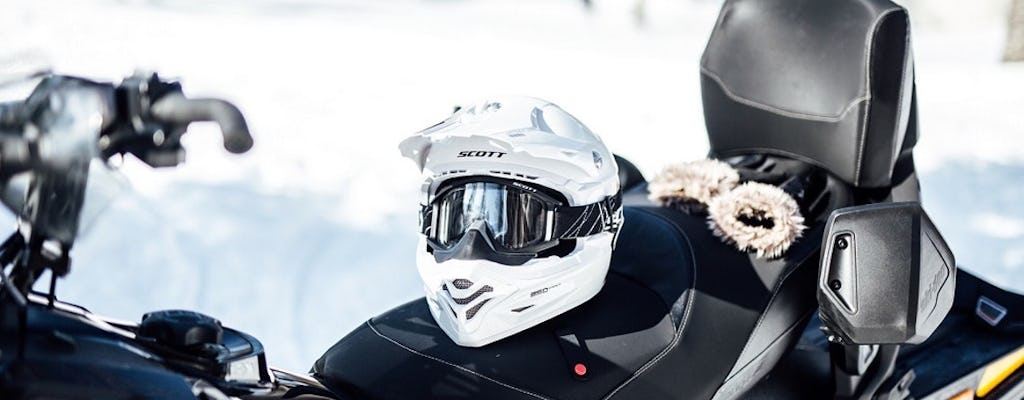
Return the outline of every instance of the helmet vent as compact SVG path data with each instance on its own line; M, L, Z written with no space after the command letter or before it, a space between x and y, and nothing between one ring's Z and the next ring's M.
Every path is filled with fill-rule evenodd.
M452 285L456 287L458 289L466 289L470 288L473 284L473 282L467 279L457 279L453 281L452 280Z
M510 310L513 312L514 312L518 313L526 310L534 306L535 305L529 305L525 306L512 309Z
M467 172L467 170L447 170L449 171L444 171L434 175L433 178L434 179L444 176L450 175L463 174Z
M457 298L452 295L452 299L456 304L463 305L468 304L479 297L485 293L492 292L493 288L489 285L485 285L470 296L463 298Z
M512 176L520 178L532 180L536 180L539 176L531 176L512 172L508 171L490 170L489 172L492 174L499 175Z
M486 299L471 308L467 310L466 315L466 317L467 321L473 318L478 312L490 299Z

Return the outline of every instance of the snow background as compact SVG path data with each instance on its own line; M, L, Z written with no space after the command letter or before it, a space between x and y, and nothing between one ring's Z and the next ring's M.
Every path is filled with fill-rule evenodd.
M303 372L331 344L369 317L421 295L414 264L418 176L412 163L398 156L399 140L444 118L457 105L495 94L524 94L552 100L582 120L616 152L635 162L649 177L666 163L703 157L707 150L698 83L698 60L721 2L713 0L648 0L646 24L636 24L633 0L597 0L589 13L575 0L5 0L0 7L0 74L41 60L60 72L116 82L139 67L182 79L187 94L230 98L247 114L257 147L241 157L225 153L213 127L197 124L187 138L188 163L174 170L152 170L129 158L120 167L130 184L73 250L73 273L58 286L60 297L105 315L137 321L145 311L168 308L196 309L262 339L272 365ZM907 0L913 21L922 136L916 151L926 208L951 244L959 263L996 283L1024 292L1024 121L1024 64L1000 64L1009 1ZM1 223L13 227L13 217L3 214Z

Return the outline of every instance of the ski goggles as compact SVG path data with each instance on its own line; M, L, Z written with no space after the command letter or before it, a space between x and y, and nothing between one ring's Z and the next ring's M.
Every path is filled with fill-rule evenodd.
M557 245L560 240L580 238L607 231L616 232L621 222L621 197L618 193L599 202L575 207L567 205L567 201L558 194L517 181L494 178L475 177L457 181L438 191L430 203L422 207L420 215L421 233L425 235L437 262L453 259L487 259L508 265L521 265L541 252Z

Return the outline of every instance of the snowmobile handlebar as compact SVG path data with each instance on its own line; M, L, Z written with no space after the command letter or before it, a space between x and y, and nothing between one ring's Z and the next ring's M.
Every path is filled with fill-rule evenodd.
M127 78L119 84L101 83L68 76L48 75L36 87L32 94L22 101L0 103L0 176L9 176L27 170L42 167L64 168L67 160L94 158L106 159L116 154L131 153L152 167L174 166L184 161L184 151L179 140L192 122L216 122L221 130L225 149L232 153L244 153L254 145L245 118L236 106L225 100L208 98L190 99L185 96L178 82L161 80L156 74L148 75L138 74ZM57 132L74 131L74 139L64 133L50 135ZM103 117L98 125L92 123L97 115Z
M180 142L192 121L209 121L218 123L224 139L224 148L233 153L241 153L251 149L253 141L242 113L232 103L217 99L189 99L183 93L180 83L161 79L155 74L135 74L117 84L53 74L43 76L26 98L17 101L0 103L0 187L4 188L0 201L32 226L34 235L70 246L76 237L91 161L129 153L152 167L176 166L184 161L185 151ZM27 183L8 187L11 177L29 171Z
M117 103L116 114L111 125L105 128L100 142L106 142L102 150L102 157L120 153L131 153L152 167L174 166L184 161L184 151L179 140L192 122L216 122L221 130L225 149L232 153L242 153L248 151L254 144L244 117L236 106L225 100L208 98L190 99L185 96L179 82L161 80L156 74L148 75L137 74L126 79L113 89Z
M215 99L189 99L180 94L170 94L159 99L151 105L150 111L155 119L166 123L187 125L192 122L210 121L215 122L219 125L223 136L224 148L231 153L239 154L247 151L253 146L253 140L249 132L246 121L238 108L225 100Z

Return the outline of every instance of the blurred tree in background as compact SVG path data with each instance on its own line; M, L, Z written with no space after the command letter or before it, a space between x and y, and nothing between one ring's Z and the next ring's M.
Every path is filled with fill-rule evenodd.
M1024 61L1024 0L1012 0L1010 11L1007 42L1004 54L1004 61Z

